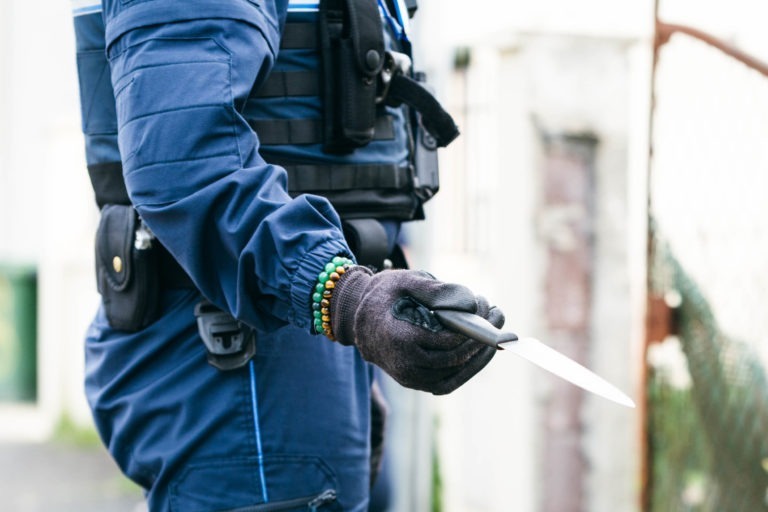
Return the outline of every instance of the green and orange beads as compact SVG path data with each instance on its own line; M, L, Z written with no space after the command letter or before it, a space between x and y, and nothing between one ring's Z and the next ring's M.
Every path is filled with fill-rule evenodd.
M317 283L313 291L312 300L312 308L314 329L317 334L322 333L330 339L335 340L332 329L330 308L331 304L331 299L337 282L340 278L354 263L351 259L341 256L336 256L330 261L318 275Z

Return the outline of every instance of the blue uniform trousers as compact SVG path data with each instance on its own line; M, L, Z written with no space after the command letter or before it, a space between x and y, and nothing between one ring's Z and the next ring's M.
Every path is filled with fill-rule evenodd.
M341 346L291 326L269 334L257 333L257 355L247 367L227 373L215 369L207 363L204 346L198 336L192 309L200 298L194 290L171 290L163 295L164 316L139 335L113 331L100 311L87 334L87 394L100 434L123 472L146 488L150 510L186 512L233 510L262 510L256 505L286 503L291 506L267 510L307 510L307 503L320 496L338 495L319 510L366 510L369 488L369 401L370 369L354 348Z

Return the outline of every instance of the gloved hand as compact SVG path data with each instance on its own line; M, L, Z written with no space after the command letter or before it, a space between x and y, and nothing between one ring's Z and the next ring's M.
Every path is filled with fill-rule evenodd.
M473 294L468 288L460 285L443 283L424 272L408 270L390 270L375 274L365 267L354 266L341 276L334 288L330 308L332 329L337 340L344 344L357 346L364 359L377 365L405 387L431 392L437 395L450 393L465 383L489 363L497 350L445 329L429 311L437 309L450 309L474 313L483 317L499 328L504 324L504 315L500 309L490 306L486 300Z

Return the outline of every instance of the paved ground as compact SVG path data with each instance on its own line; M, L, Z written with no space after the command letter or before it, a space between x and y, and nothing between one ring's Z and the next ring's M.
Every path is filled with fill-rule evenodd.
M9 512L147 512L140 490L122 475L101 446L80 446L58 442L38 444L0 443L0 511Z

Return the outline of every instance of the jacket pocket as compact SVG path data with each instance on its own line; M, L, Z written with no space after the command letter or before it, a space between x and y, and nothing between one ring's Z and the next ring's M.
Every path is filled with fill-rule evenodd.
M302 511L335 512L341 510L337 500L338 484L334 473L322 459L312 456L275 455L264 457L261 461L256 457L229 459L210 459L189 464L170 486L171 511L176 512L243 512Z

